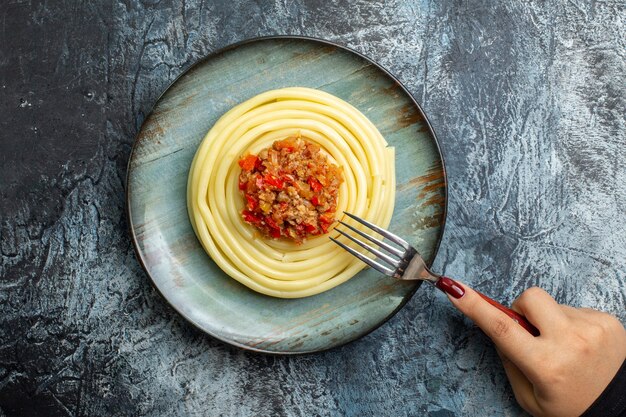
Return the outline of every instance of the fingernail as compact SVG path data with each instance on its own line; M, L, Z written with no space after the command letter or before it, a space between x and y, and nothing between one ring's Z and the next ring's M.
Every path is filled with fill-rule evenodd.
M440 277L438 281L434 284L441 290L447 294L457 299L461 298L465 292L463 288L456 282L450 278L446 277Z

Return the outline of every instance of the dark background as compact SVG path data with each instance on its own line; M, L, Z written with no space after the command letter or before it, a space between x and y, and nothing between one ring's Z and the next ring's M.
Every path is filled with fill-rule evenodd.
M623 1L393 1L387 2L257 1L56 1L2 0L0 12L0 416L201 415L338 415L371 416L404 415L524 415L515 402L491 344L439 295L425 286L396 317L372 334L345 347L317 355L287 358L245 353L213 340L188 325L156 294L134 256L124 211L126 164L135 134L159 94L196 59L234 42L261 35L296 34L324 38L361 51L393 72L420 102L439 136L448 171L450 197L447 229L434 267L509 304L527 286L541 285L562 303L600 308L626 318L626 133L624 89L626 82L626 13Z

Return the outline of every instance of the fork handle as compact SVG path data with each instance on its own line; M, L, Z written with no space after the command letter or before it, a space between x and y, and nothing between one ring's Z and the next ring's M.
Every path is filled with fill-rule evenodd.
M490 304L504 313L516 322L531 334L534 336L539 336L539 332L537 328L530 323L525 317L511 309L506 307L494 300L478 291L474 290L474 291ZM442 276L435 282L435 286L444 292L456 298L460 298L464 293L463 288L455 281L448 277Z
M475 290L484 300L504 313L516 322L531 334L534 336L539 336L540 333L538 329L528 321L525 317L513 310L504 306L496 301L478 291Z

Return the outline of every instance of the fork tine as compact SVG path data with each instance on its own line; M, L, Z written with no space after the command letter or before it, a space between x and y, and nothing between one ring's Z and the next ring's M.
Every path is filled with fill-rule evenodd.
M363 248L376 255L380 259L386 262L390 265L397 269L400 263L398 259L395 259L388 255L382 252L368 244L357 239L341 230L336 228L335 230Z
M391 269L373 260L353 249L343 243L332 237L329 238L338 245L348 252L362 261L374 269L388 276L393 276L395 272Z
M410 249L410 245L406 241L394 234L373 224L354 215L345 211L344 214L366 226L371 229L380 234L391 241L405 248L406 249Z
M369 240L380 247L384 248L384 249L400 258L404 255L404 251L392 246L381 240L375 238L340 220L338 222L349 229L363 237Z

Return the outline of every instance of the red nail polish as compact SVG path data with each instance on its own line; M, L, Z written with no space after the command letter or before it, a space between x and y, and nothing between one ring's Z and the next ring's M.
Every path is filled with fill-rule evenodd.
M457 299L461 298L465 292L463 288L456 282L450 278L442 276L435 284L439 289Z

